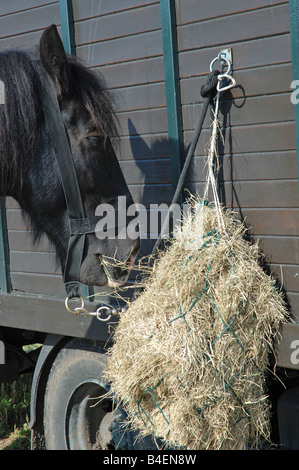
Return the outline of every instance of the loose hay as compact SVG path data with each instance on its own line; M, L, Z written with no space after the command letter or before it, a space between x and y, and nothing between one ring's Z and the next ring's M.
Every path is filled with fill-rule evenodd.
M145 283L145 289L121 316L115 333L113 346L110 351L106 375L114 395L127 412L131 426L142 434L162 438L169 446L190 449L244 449L270 437L270 405L266 392L266 381L269 353L288 314L282 295L276 288L274 279L265 273L260 266L260 255L258 245L249 243L244 239L245 229L243 224L236 220L234 213L208 205L197 199L194 203L194 214L188 217L171 245L155 264L152 273ZM219 230L219 214L222 220Z

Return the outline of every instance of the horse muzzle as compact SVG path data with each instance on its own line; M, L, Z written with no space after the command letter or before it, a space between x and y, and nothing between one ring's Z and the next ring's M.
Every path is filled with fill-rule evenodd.
M99 255L99 259L101 263L102 268L106 276L107 280L105 285L111 288L117 288L122 286L126 283L128 279L137 257L138 251L132 247L129 257L124 261L120 261L115 258L109 258L103 255Z

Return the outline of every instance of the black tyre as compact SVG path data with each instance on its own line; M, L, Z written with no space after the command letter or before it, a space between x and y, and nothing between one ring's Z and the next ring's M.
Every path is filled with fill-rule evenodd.
M120 411L115 409L112 399L105 397L108 388L103 379L103 374L106 364L106 359L100 343L79 339L73 339L59 352L49 374L45 395L44 416L45 443L48 450L101 450L114 449L116 445L114 428L120 417Z

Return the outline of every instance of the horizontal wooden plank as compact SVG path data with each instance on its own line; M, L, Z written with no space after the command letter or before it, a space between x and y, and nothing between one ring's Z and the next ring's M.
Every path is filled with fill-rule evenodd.
M15 36L11 36L7 38L0 38L0 52L8 49L18 49L22 50L35 49L37 45L44 30L43 27L41 30L33 32L23 34Z
M65 289L63 281L61 275L50 275L30 273L16 273L12 272L11 277L13 289L18 291L29 292L33 294L40 294L64 298L65 296Z
M129 135L131 126L131 122L139 134L153 134L162 132L166 132L168 128L167 119L167 115L166 108L156 108L154 109L140 110L117 113L122 135Z
M291 63L290 37L288 33L284 35L268 37L259 39L231 44L233 51L233 57L234 71L256 67L267 66L271 66L275 64ZM192 50L185 52L180 52L179 58L180 74L180 78L185 78L208 73L211 61L216 57L220 51L219 46L210 45L210 47Z
M157 1L149 0L131 0L113 0L97 2L94 2L94 0L84 0L84 2L81 0L73 0L74 18L76 22L84 19L113 14L124 11L149 5L154 5L158 3Z
M287 238L290 237L294 238L299 236L299 208L248 208L239 208L235 207L234 209L237 215L244 223L248 231L248 235L258 239L262 238L263 241L267 237L283 237ZM293 244L294 250L297 246ZM269 251L266 255L270 256Z
M293 293L299 293L299 265L285 265L281 264L279 265L270 265L271 273L272 271L274 278L278 279L284 289Z
M299 294L296 292L287 292L287 299L290 306L290 311L294 320L299 323Z
M23 219L22 214L20 209L9 209L6 211L7 219L7 225L9 230L20 230L25 231L27 230L27 226Z
M177 21L178 25L211 19L252 10L265 7L271 7L276 4L287 3L287 0L252 0L249 2L240 2L240 0L227 0L224 2L219 2L219 0L211 0L208 2L198 2L198 0L179 0L177 3Z
M283 94L246 98L234 99L233 101L229 100L223 100L220 104L220 126L225 125L233 126L235 125L240 126L245 125L271 123L279 122L294 121L294 110L290 98L290 93ZM202 106L202 104L190 104L182 107L183 121L184 130L195 129ZM206 126L210 125L209 121L206 121Z
M137 60L147 58L149 58L162 55L162 47L161 30L151 32L138 35L138 40L134 37L129 37L85 45L77 47L77 54L78 58L85 61L88 65L101 66L118 62Z
M299 264L299 237L289 237L269 236L267 237L259 237L259 244L263 253L264 253L267 261L271 263L280 264Z
M269 181L254 181L250 182L246 181L239 181L220 183L219 188L222 202L228 207L233 208L264 208L299 208L299 201L298 180L277 180L273 181ZM192 186L192 191L203 195L204 193L205 183L194 183Z
M295 127L293 122L289 122L287 123L279 123L234 127L230 130L229 137L227 134L224 144L224 148L220 150L222 153L231 155L235 154L242 154L262 152L294 150L296 148L295 139ZM197 155L204 155L206 147L210 137L210 130L203 129L196 152ZM186 146L191 142L193 136L193 132L189 131L184 133Z
M18 12L21 11L29 10L42 6L44 6L58 3L58 1L44 0L27 0L17 1L13 2L9 0L2 0L0 4L0 16L5 15L9 15L9 14L13 15Z
M148 184L169 183L171 180L171 171L170 162L168 159L158 160L141 160L129 161L121 162L121 167L126 180L127 184Z
M250 209L246 208L241 210L242 217L245 221L246 225L250 230L250 232L256 236L262 235L291 236L299 236L299 209Z
M38 7L30 10L3 17L0 17L0 25L1 37L8 37L23 33L39 30L48 26L52 23L60 24L59 3L56 3ZM1 13L1 6L0 11Z
M19 231L9 230L9 246L11 251L46 252L50 252L54 253L54 248L46 236L45 234L38 243L34 244L33 241L33 233L28 231Z
M245 104L247 98L252 96L256 97L281 93L290 93L290 85L292 81L292 69L291 64L281 64L274 66L268 66L243 70L239 70L233 73L237 86L230 91L230 93L234 99L244 100ZM181 93L182 103L185 104L197 103L201 100L200 91L201 87L206 81L207 75L183 79L181 79Z
M5 204L7 209L20 209L20 207L18 203L14 198L10 197L6 197Z
M294 351L292 344L294 340L298 341L299 335L299 325L290 323L284 326L282 330L281 338L276 348L277 365L281 367L292 369L298 369L299 365L292 362L291 358ZM293 302L298 308L299 306L299 295L296 295L297 299L296 300L294 295L293 299L295 300ZM298 312L299 312L299 308L295 311L296 318L297 322L299 318Z
M107 81L109 88L117 88L164 81L163 56L158 57L148 58L129 62L117 63L99 67L95 67L95 69L100 71Z
M116 147L117 154L119 161L133 159L137 160L141 158L143 159L152 158L169 158L169 144L166 132L153 135L149 134L140 135L135 126L139 126L137 121L133 124L131 120L128 120L128 131L120 139L120 144L118 148ZM123 133L125 130L123 125L123 127Z
M286 123L245 126L236 127L232 128L229 135L226 135L224 149L221 149L224 155L243 155L247 159L251 153L275 152L276 153L293 151L296 147L295 142L294 122ZM154 135L142 134L139 130L139 120L134 121L135 125L129 126L127 132L124 124L122 128L123 135L118 153L119 159L141 158L152 158L155 150L160 157L165 157L169 156L169 149L167 137L165 133L161 135L159 131ZM210 137L210 130L203 129L196 151L196 155L201 156L206 154L206 146ZM184 133L185 144L186 148L192 140L194 133L193 131L188 131ZM244 163L245 167L247 163L245 159ZM232 158L231 164L234 163Z
M38 295L6 294L0 293L0 322L1 326L24 329L62 335L100 340L105 342L110 338L111 332L111 325L118 321L118 317L113 316L109 322L102 322L93 317L70 314L65 308L64 299L56 299ZM96 305L89 302L85 304L89 311L95 311ZM105 302L106 298L102 297L98 303ZM74 303L74 307L79 304Z
M288 4L274 6L270 9L255 10L226 17L201 22L200 26L196 23L178 27L178 46L180 51L183 51L218 45L232 45L234 42L247 41L258 38L267 38L274 35L278 35L288 33L290 29L289 22L289 13Z
M96 42L109 40L156 30L161 28L160 13L160 9L159 4L155 4L132 10L119 12L115 12L111 15L99 16L85 21L75 22L75 28L76 42L77 46Z
M264 152L248 154L237 154L221 156L219 158L220 169L219 178L222 181L228 181L265 180L288 179L293 179L297 172L297 160L295 151L286 151L274 152ZM206 169L207 155L194 158L187 177L189 182L202 181L206 174Z
M119 89L120 90L113 90L113 95L115 99L117 110L118 112L150 109L164 107L166 106L165 89L164 83L154 83L156 84L137 85Z
M57 264L55 254L51 253L37 252L11 251L10 256L10 266L12 272L35 273L48 274L57 274L61 272L60 268Z
M130 187L130 191L132 195L134 202L142 204L147 207L151 204L158 204L162 203L170 204L172 199L172 185L170 184L158 185L160 184L154 184L152 185L148 184L146 185L135 185Z

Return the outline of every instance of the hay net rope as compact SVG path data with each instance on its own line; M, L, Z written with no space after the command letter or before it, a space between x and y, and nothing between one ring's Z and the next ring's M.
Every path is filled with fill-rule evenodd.
M145 283L144 290L121 316L114 335L114 343L109 353L106 375L110 383L112 393L127 412L129 426L140 431L140 435L150 435L161 438L169 447L192 449L244 449L270 439L270 404L267 397L266 388L269 352L273 350L273 344L279 337L281 326L289 316L282 296L275 286L275 280L264 272L260 265L260 252L257 244L251 244L244 239L246 229L233 212L224 210L219 202L214 169L218 128L218 99L217 99L207 162L207 181L204 199L192 198L192 212L186 217L169 248L161 254ZM209 188L213 191L213 203L206 203Z

